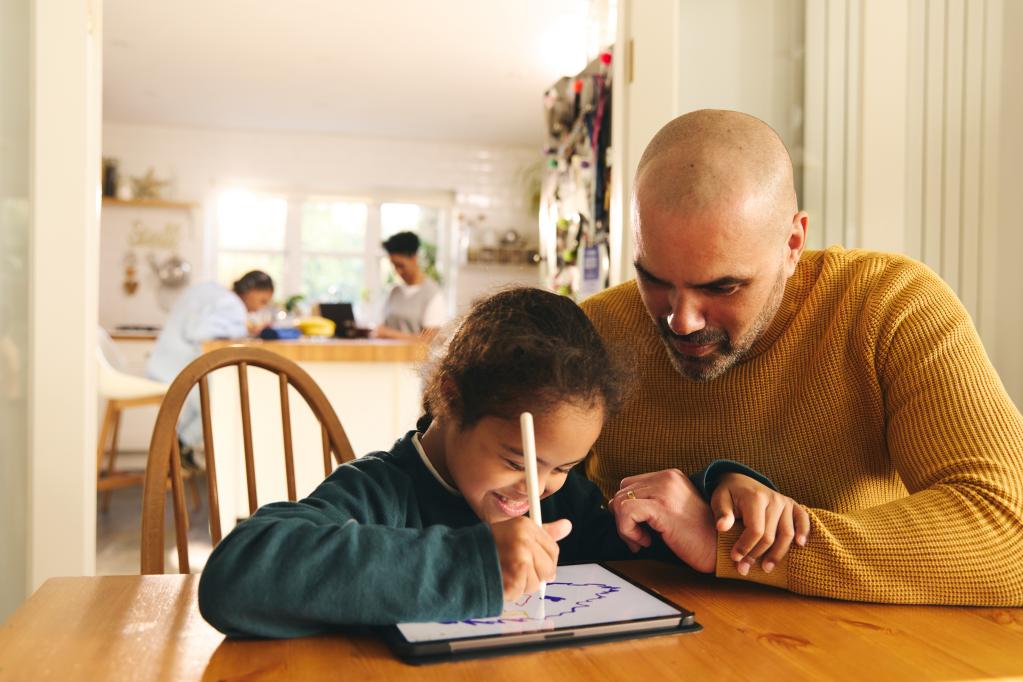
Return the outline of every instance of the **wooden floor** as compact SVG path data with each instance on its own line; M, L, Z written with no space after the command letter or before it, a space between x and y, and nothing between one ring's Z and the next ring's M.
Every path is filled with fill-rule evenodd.
M102 494L97 495L96 575L115 575L138 574L140 570L140 549L142 486L133 486L113 491L108 512L101 510ZM203 498L201 507L197 513L189 509L189 556L192 572L200 572L211 550L206 502ZM177 572L177 554L175 548L171 504L168 496L166 519L167 524L165 565L167 574ZM118 454L118 467L126 469L143 468L145 460L145 453ZM206 481L204 476L198 476L197 481L201 494L205 495Z

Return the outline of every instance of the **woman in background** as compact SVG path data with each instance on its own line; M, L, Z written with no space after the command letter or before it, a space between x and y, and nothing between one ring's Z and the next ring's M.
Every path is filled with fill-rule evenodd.
M385 303L383 312L384 322L374 330L373 335L378 338L419 340L431 340L446 319L442 292L438 284L424 273L417 259L420 242L418 236L411 232L399 232L382 243L396 272L402 281L393 287Z
M247 273L234 283L231 291L216 282L202 283L188 289L176 301L162 330L147 364L146 373L150 378L166 383L172 382L184 367L200 355L202 342L218 338L240 338L248 335L247 315L265 307L271 299L274 289L273 278L261 271L255 270ZM190 399L185 405L178 423L179 439L186 448L194 448L202 443L202 433L197 400Z

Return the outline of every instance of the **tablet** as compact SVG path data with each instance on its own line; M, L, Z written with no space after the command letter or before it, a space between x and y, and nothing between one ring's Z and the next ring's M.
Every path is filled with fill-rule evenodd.
M407 659L445 658L457 655L475 655L513 649L577 645L585 642L677 632L688 632L702 630L693 613L600 564L559 565L555 580L547 583L545 598L541 601L536 594L525 595L513 602L506 602L501 616L445 622L421 623L401 623L386 630L388 640L399 655Z

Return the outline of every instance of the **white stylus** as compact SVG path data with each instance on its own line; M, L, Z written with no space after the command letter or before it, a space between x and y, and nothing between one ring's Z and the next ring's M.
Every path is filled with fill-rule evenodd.
M531 518L541 530L543 523L541 517L536 450L533 418L531 412L523 412L520 417L520 424L522 436L522 444L524 459L524 464L529 502L529 513ZM545 598L546 582L540 581L539 597L542 604Z

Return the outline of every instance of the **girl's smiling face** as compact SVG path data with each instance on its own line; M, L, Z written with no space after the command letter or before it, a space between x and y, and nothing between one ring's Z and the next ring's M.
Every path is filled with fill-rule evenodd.
M526 514L529 508L519 421L487 416L465 430L442 419L435 420L422 439L424 451L443 478L459 490L478 517L488 523L495 523ZM599 435L604 422L604 411L601 404L591 405L564 402L545 414L534 414L539 489L543 498L559 490L564 483L569 470L584 459Z

